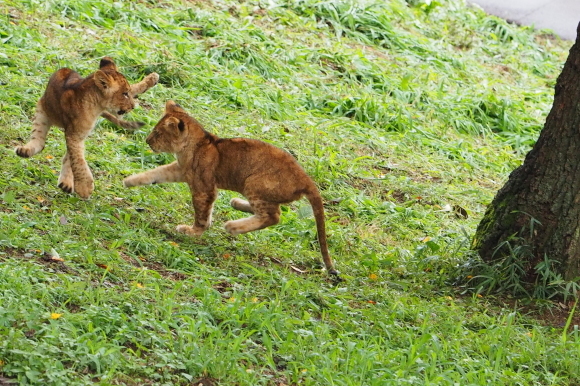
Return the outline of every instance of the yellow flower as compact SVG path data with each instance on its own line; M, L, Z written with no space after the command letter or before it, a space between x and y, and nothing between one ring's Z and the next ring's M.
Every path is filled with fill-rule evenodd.
M378 278L378 276L376 274L372 273L369 275L369 278L372 280L377 280Z
M144 285L138 282L136 282L135 285L137 288L144 288Z
M259 302L258 301L258 299L259 298L256 297L252 298L252 302L255 303Z
M51 313L51 314L50 318L54 320L59 319L64 314L56 313Z

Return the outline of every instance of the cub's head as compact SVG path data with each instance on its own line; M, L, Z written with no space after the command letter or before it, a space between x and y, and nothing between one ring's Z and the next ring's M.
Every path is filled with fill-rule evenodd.
M173 101L170 100L166 102L165 114L157 124L147 138L146 141L153 151L158 152L176 153L188 145L188 133L187 126L191 119L181 107Z
M131 110L135 107L135 101L130 91L130 85L124 76L118 72L115 64L112 59L108 57L104 57L100 63L100 69L94 73L94 80L96 85L103 94L105 102L105 108L113 114L122 115Z

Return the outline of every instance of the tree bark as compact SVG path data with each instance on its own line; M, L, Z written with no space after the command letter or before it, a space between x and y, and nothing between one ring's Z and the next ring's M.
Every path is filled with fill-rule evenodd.
M569 53L568 58L556 83L553 105L538 140L526 157L523 164L512 172L507 182L499 191L487 210L477 229L472 246L480 255L484 261L490 262L502 257L506 252L500 247L507 240L529 247L529 260L526 265L529 274L533 276L533 269L537 263L547 257L558 262L557 269L567 281L580 278L580 23L577 29L578 36Z

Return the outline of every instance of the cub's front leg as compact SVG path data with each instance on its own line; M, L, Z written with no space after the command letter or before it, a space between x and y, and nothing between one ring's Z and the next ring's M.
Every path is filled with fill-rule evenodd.
M68 151L66 151L64 156L62 160L62 165L61 170L58 181L58 187L67 193L72 193L74 190L74 176L72 170L70 159Z
M123 183L125 187L132 187L153 184L175 182L186 182L183 178L181 170L177 161L170 164L161 166L144 172L132 175L124 179Z
M143 80L135 84L130 85L130 91L132 96L136 96L146 91L157 84L159 80L159 75L156 73L152 73L147 75Z
M175 228L179 233L183 233L190 236L201 236L206 229L211 225L212 219L213 204L217 196L217 188L209 192L192 192L192 198L194 209L194 217L195 219L194 226L183 225L179 225Z

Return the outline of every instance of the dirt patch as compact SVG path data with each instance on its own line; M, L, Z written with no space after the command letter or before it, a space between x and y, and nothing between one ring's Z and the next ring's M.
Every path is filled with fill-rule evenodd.
M567 321L570 316L574 305L573 301L565 303L561 302L554 302L542 305L541 307L534 305L521 305L516 308L520 314L524 315L537 321L544 326L558 328L565 328ZM572 317L570 328L574 326L580 326L580 309L577 307Z
M54 256L46 252L43 252L39 250L29 250L7 247L0 247L0 261L5 261L8 259L15 259L33 261L49 268L55 272L62 273L75 274L79 273L65 264L64 260L60 259L58 256Z

